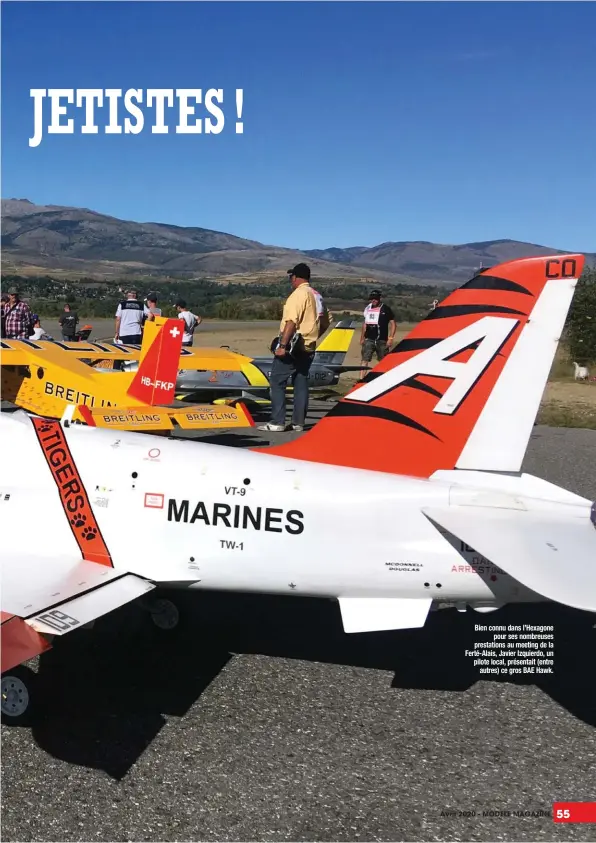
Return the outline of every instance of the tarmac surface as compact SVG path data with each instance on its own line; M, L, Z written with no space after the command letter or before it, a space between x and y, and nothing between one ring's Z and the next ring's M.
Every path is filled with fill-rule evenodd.
M182 623L170 636L151 627L143 614L128 607L90 630L72 634L41 659L38 667L44 702L38 721L31 727L2 727L2 839L8 841L197 841L201 840L376 841L533 841L594 840L594 824L553 824L552 802L596 799L596 633L593 616L552 605L507 608L490 616L444 610L433 614L423 630L346 636L333 602L286 598L197 594L181 602ZM555 623L555 676L496 679L481 677L463 652L472 645L474 623ZM596 431L534 427L524 469L596 500ZM259 431L205 435L221 443L254 444ZM362 524L338 525L338 530L374 528L373 511L362 513ZM482 816L487 812L542 812L548 816ZM316 401L311 415L314 421L327 405Z

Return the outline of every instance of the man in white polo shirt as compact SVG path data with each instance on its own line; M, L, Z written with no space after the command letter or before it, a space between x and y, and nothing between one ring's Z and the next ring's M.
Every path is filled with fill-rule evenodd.
M137 290L129 290L126 299L120 302L116 311L115 340L119 341L123 344L141 344L142 340L142 331L145 318L143 303L137 300Z

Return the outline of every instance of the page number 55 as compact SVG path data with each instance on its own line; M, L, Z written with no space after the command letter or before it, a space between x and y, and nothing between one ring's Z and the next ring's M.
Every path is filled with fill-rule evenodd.
M596 802L560 802L553 804L553 820L555 823L559 822L580 823L596 823Z

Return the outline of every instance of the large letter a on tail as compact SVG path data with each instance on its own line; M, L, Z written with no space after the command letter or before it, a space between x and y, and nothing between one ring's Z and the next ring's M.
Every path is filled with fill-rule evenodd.
M520 322L511 318L487 316L383 373L351 391L346 398L346 403L357 402L371 402L403 383L420 375L446 378L452 381L434 407L432 412L453 414L498 353L509 336ZM451 358L472 349L471 356L465 361L459 362Z

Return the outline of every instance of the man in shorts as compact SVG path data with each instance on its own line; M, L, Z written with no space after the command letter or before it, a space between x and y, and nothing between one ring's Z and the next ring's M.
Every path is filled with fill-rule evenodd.
M364 310L364 322L362 328L360 341L361 345L361 378L364 377L375 353L378 361L382 360L390 348L394 338L396 329L395 315L389 306L381 302L382 296L380 290L372 290L369 297L369 303Z

